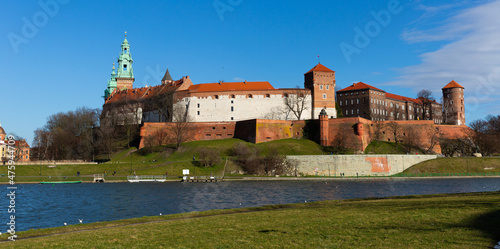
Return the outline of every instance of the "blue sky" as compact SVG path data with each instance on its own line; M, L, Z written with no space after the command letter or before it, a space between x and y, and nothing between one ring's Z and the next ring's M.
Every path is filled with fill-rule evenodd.
M354 82L362 81L393 93L413 97L422 89L431 89L439 102L441 95L441 88L453 79L465 87L467 122L493 114L498 114L500 107L500 19L496 16L500 9L500 1L464 1L460 0L438 1L398 1L394 0L372 1L262 1L258 0L110 1L51 0L29 1L5 0L0 5L0 66L2 74L1 86L4 106L0 110L0 123L5 129L27 139L31 145L34 129L44 125L48 116L82 107L101 108L103 103L102 95L110 76L112 64L118 56L125 31L127 31L134 63L135 86L158 85L167 66L175 80L188 74L195 83L244 80L253 81L268 81L277 88L303 86L303 74L317 64L319 55L322 64L336 71L338 89L346 87Z

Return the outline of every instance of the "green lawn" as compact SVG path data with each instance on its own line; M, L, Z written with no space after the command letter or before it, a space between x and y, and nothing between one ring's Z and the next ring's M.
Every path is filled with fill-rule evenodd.
M484 248L491 247L500 240L500 192L488 193L407 197L383 199L331 201L227 210L217 210L202 212L97 223L28 231L19 233L19 240L15 242L0 243L0 247L15 248L149 248L282 248L286 247L299 248ZM4 233L1 238L7 238Z
M403 172L409 174L424 173L483 173L500 172L500 158L479 158L471 157L467 158L451 157L444 158L440 158L433 160L426 161L413 166Z
M110 161L101 164L91 165L58 165L54 168L50 168L45 165L41 166L37 165L18 165L15 170L16 176L16 182L32 182L64 180L65 175L68 180L74 180L93 181L93 174L101 174L108 173L106 179L111 180L126 180L126 176L131 174L135 171L137 175L163 175L167 173L171 176L181 176L183 169L190 169L190 174L203 175L207 176L211 174L221 176L226 165L226 174L239 171L241 168L228 159L227 165L225 158L231 155L231 150L237 143L242 143L251 148L258 149L264 155L275 149L281 155L318 155L322 154L322 150L321 146L309 140L303 139L287 139L258 144L248 143L238 139L227 139L223 140L203 141L186 142L177 151L164 147L154 152L145 155L141 153L134 148L127 149L113 154ZM200 152L204 148L216 150L224 160L220 163L208 168L200 166L198 162L193 162L193 155L198 161ZM7 174L7 166L0 166L0 174ZM0 182L6 182L10 179L6 177L0 177ZM82 176L76 177L78 170ZM117 173L113 178L112 173L116 171Z
M381 141L372 141L366 148L364 153L367 154L406 154L401 144L395 145L397 144L393 142Z

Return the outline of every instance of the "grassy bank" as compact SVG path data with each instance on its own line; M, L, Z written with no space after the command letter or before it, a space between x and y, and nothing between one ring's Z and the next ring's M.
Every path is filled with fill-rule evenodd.
M500 172L500 158L479 158L472 157L468 158L440 158L433 160L426 161L415 165L411 167L404 171L404 173L409 174L434 173L483 173Z
M60 165L50 168L45 165L20 165L16 167L16 182L33 182L65 180L64 176L69 180L76 180L91 181L93 174L104 174L106 171L109 180L126 180L126 176L134 173L135 171L137 175L164 175L168 172L169 176L177 176L182 175L182 169L191 169L191 174L202 175L221 175L226 166L226 174L239 171L240 167L231 161L226 162L225 160L211 167L206 168L199 165L200 163L193 160L193 156L197 159L199 159L200 152L203 148L216 150L221 158L226 158L232 155L232 149L236 144L241 143L252 149L260 151L261 154L266 155L274 150L283 155L319 155L323 153L321 146L309 140L303 139L287 139L258 144L248 143L238 139L224 139L226 140L203 141L188 142L181 145L179 149L175 151L167 147L160 148L156 148L156 152L148 153L142 153L134 148L123 150L113 154L110 161L105 163L93 165ZM0 174L7 174L7 166L0 166ZM8 182L8 177L0 177L0 182ZM78 170L82 176L76 177ZM115 177L111 175L116 171Z
M331 201L227 210L219 210L154 217L148 217L110 222L72 225L64 227L28 231L19 233L19 238L27 238L12 242L0 243L1 248L77 248L81 247L114 248L134 248L138 247L157 248L278 248L286 247L305 248L331 248L335 247L350 248L484 248L492 245L500 240L500 210L500 192L488 193L427 196L383 199ZM7 238L3 233L2 238Z

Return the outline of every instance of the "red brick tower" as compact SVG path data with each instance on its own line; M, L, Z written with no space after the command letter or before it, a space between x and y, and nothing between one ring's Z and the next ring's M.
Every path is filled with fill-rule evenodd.
M324 108L327 113L330 113L331 118L336 118L335 97L335 86L336 82L335 77L335 71L332 70L326 67L321 64L318 64L308 72L304 76L305 79L304 86L306 89L310 89L312 94L312 117L317 117Z
M329 118L327 112L326 113L325 109L322 109L319 115L320 123L320 145L324 146L328 146L328 142L329 132L328 133L329 127Z
M442 90L443 94L443 115L444 123L456 125L465 125L465 120L464 97L464 87L459 84L453 80L445 86Z

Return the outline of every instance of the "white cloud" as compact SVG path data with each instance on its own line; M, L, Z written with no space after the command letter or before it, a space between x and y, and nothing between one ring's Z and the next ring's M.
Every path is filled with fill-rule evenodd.
M411 87L417 90L426 88L432 90L435 96L440 96L442 87L453 79L466 88L465 90L467 102L466 111L470 112L481 111L485 113L498 113L500 109L499 99L500 95L500 19L497 15L500 11L500 0L462 10L461 12L447 19L442 25L429 30L405 30L401 37L410 43L421 42L443 41L448 42L438 50L421 54L421 64L398 69L400 75L396 80L386 84L391 85L402 85ZM497 106L497 110L483 110L480 106L493 104Z

